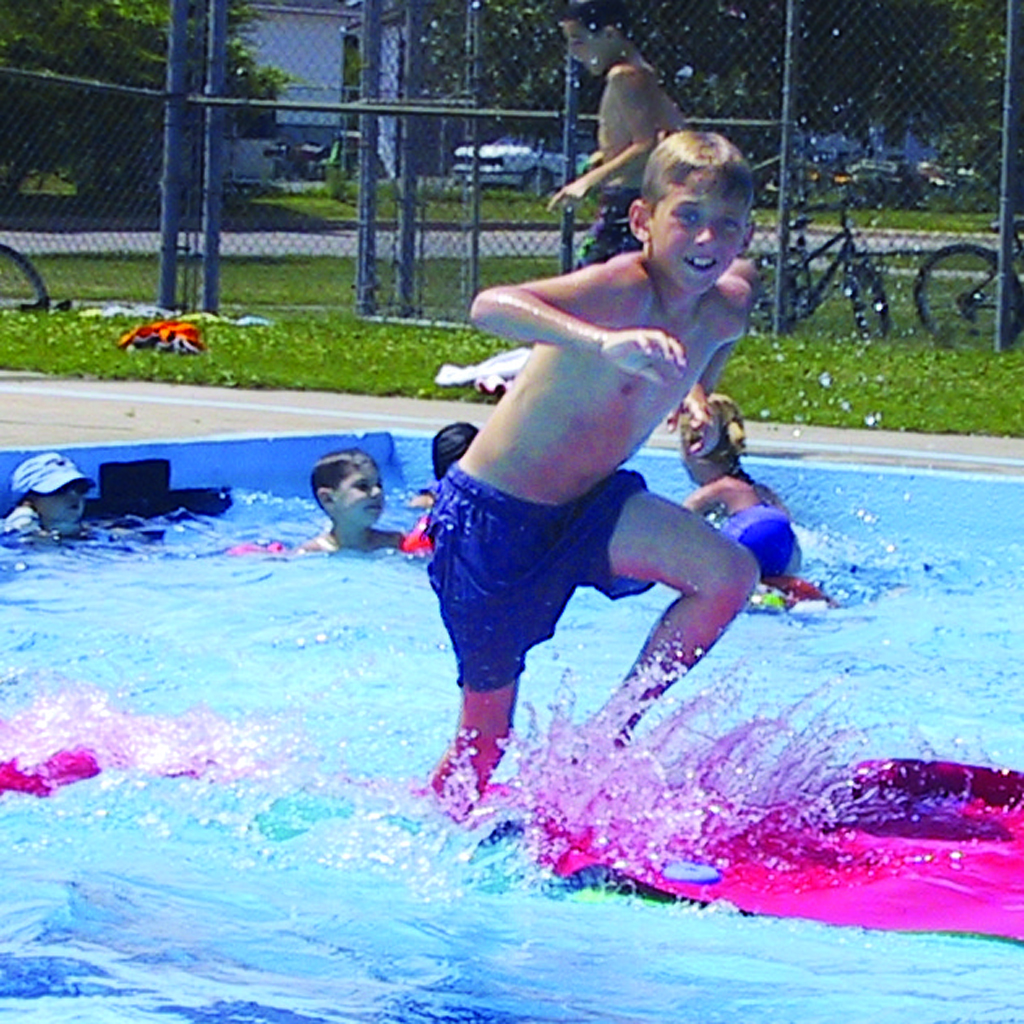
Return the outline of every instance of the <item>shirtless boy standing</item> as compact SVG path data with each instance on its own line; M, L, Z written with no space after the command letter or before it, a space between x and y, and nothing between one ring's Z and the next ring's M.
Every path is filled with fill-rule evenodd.
M582 247L579 265L601 262L617 253L639 250L641 245L629 228L629 208L639 195L647 158L661 136L685 128L685 120L675 103L661 89L655 72L628 37L628 13L622 0L571 0L560 23L571 55L593 76L607 78L598 111L598 151L591 155L586 172L556 192L547 208L572 207L596 187L601 189L600 211L595 226Z
M738 258L751 237L752 178L740 152L722 136L685 131L668 136L649 157L642 197L630 207L631 226L644 248L559 277L485 290L472 305L475 324L520 344L535 343L528 363L464 455L442 480L433 514L434 555L429 572L458 661L462 706L456 737L431 779L434 790L462 806L473 802L494 770L509 732L525 653L551 635L576 585L591 585L613 598L640 591L657 580L680 592L654 628L627 680L641 685L641 698L617 727L628 734L646 705L702 657L744 605L759 576L751 554L673 502L648 493L641 475L618 468L688 396L691 405L713 389L734 343L744 333L757 285L752 264ZM700 409L688 409L690 420L700 419Z

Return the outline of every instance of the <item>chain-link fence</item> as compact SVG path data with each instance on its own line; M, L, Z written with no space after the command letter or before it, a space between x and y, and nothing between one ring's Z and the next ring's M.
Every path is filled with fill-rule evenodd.
M176 307L219 306L225 309L356 307L361 313L460 321L480 285L555 273L567 267L595 209L585 204L573 215L550 213L545 200L595 146L595 116L602 80L585 75L576 84L551 0L288 0L253 0L245 10L231 3L224 46L217 41L216 14L228 0L193 5L169 0L179 19L178 78L166 74L168 12L139 27L136 60L117 21L50 50L28 46L16 23L0 41L0 238L39 263L54 297L86 302L170 300ZM757 249L775 249L781 188L789 206L848 200L869 249L887 254L895 291L908 291L922 253L965 235L994 245L986 224L998 212L1004 96L1005 7L993 0L966 5L949 0L850 0L842 5L774 0L655 0L637 10L632 36L692 125L723 131L744 148L759 176Z

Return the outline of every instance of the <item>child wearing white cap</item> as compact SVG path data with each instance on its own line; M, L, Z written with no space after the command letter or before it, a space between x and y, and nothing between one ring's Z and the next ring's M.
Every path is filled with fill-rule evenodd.
M69 537L80 537L83 533L82 521L85 508L85 495L96 484L79 470L72 460L57 452L47 452L30 457L17 466L11 476L10 485L16 504L3 521L2 534L22 537L45 536L58 540Z

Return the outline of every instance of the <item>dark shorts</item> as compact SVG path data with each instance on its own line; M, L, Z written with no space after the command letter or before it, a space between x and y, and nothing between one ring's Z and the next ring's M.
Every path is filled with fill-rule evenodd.
M576 268L604 262L616 254L642 250L642 244L630 230L629 211L634 200L640 197L639 189L611 188L602 192L598 216L588 235L581 244Z
M438 499L431 513L431 536L435 547L428 574L440 601L441 612L459 663L459 684L477 692L505 687L521 675L527 650L553 636L556 624L577 586L591 586L613 598L639 593L654 585L648 582L614 576L609 561L609 543L626 500L647 486L638 472L619 470L583 497L561 506L542 505L516 498L472 478L454 464L440 483Z
M778 576L785 572L796 545L796 538L789 518L783 511L770 505L758 504L730 516L722 526L722 533L748 548L755 556L759 564L762 577Z

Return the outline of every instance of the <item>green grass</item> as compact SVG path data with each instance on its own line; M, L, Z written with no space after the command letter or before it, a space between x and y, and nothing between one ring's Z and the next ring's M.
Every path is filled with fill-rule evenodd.
M357 190L354 182L347 182L334 199L325 187L298 193L270 193L253 199L239 209L239 219L273 223L299 222L353 222L357 215ZM942 232L987 232L995 216L993 212L946 211L934 209L878 209L871 207L854 207L850 216L857 227ZM548 196L535 196L512 188L484 188L481 192L481 220L485 222L517 222L558 225L561 215L547 211ZM468 202L460 189L420 186L418 213L423 220L461 224L468 219ZM397 207L394 186L384 182L378 191L378 215L383 219L394 219ZM755 222L766 228L776 224L777 207L770 203L755 210ZM596 214L597 200L591 195L577 208L577 223L589 223ZM841 197L839 192L814 197L813 203L835 202ZM822 224L836 219L823 212L815 216Z
M117 338L141 319L106 319L79 312L36 314L7 313L0 317L0 367L76 377L172 381L246 388L290 388L479 401L471 390L437 388L432 380L440 363L474 364L510 346L471 329L361 321L353 315L355 261L340 257L270 257L224 258L221 271L222 309L226 316L257 312L271 318L272 326L242 328L218 321L202 326L210 351L196 358L116 350ZM1024 347L1007 353L938 350L918 325L911 292L918 260L907 256L885 258L886 280L894 327L891 338L867 343L854 336L849 304L837 295L787 338L753 334L739 343L721 384L733 394L751 419L814 425L992 435L1024 436ZM74 256L36 258L54 299L72 299L78 307L112 302L154 303L158 268L156 256ZM414 303L424 320L459 319L467 306L470 288L462 261L454 258L425 260ZM987 215L963 215L955 222L920 211L857 211L858 221L884 227L973 230L987 227ZM479 285L525 280L558 272L553 257L505 257L482 260ZM324 195L276 197L280 217L321 220L344 205ZM545 217L542 201L515 192L489 196L487 215L529 219ZM381 308L392 306L396 287L388 261L378 262ZM182 265L183 295L194 305L201 294L198 264ZM760 221L772 211L758 211Z
M310 189L299 193L269 192L237 206L240 217L268 222L280 222L284 219L329 222L354 222L358 214L356 182L347 181L332 195L327 187ZM561 215L547 211L548 196L537 196L514 188L486 187L481 189L480 215L482 222L559 224ZM417 196L417 217L426 221L461 224L468 222L470 206L467 193L460 187L446 187L421 183ZM379 186L377 196L377 214L381 219L392 220L397 216L398 203L395 185L385 182ZM578 218L585 222L597 213L596 197L589 197L579 208Z
M230 256L221 260L221 309L227 313L336 308L353 308L355 291L355 261L349 258L314 256L268 256L239 258ZM41 256L33 259L55 301L70 299L77 304L132 303L154 304L158 277L158 257L85 255L79 256ZM415 299L420 319L461 320L469 303L469 282L465 279L464 262L451 257L422 261ZM558 271L557 261L547 257L506 257L481 260L480 286L547 276ZM179 293L193 309L201 305L201 269L198 263L185 263L180 272L182 286ZM382 259L378 264L380 307L384 309L395 307L397 286L391 264Z
M363 321L346 312L279 313L270 327L240 327L213 321L202 327L210 351L194 357L117 350L116 342L137 320L85 316L76 311L46 314L7 313L0 317L0 367L71 377L179 382L246 388L296 388L379 395L478 400L470 389L438 388L432 380L440 363L474 364L508 347L507 343L471 329ZM900 329L891 340L866 342L852 336L845 308L824 309L789 338L751 335L739 344L720 384L739 401L749 419L812 425L1024 437L1024 349L1003 352L938 350L911 329Z

